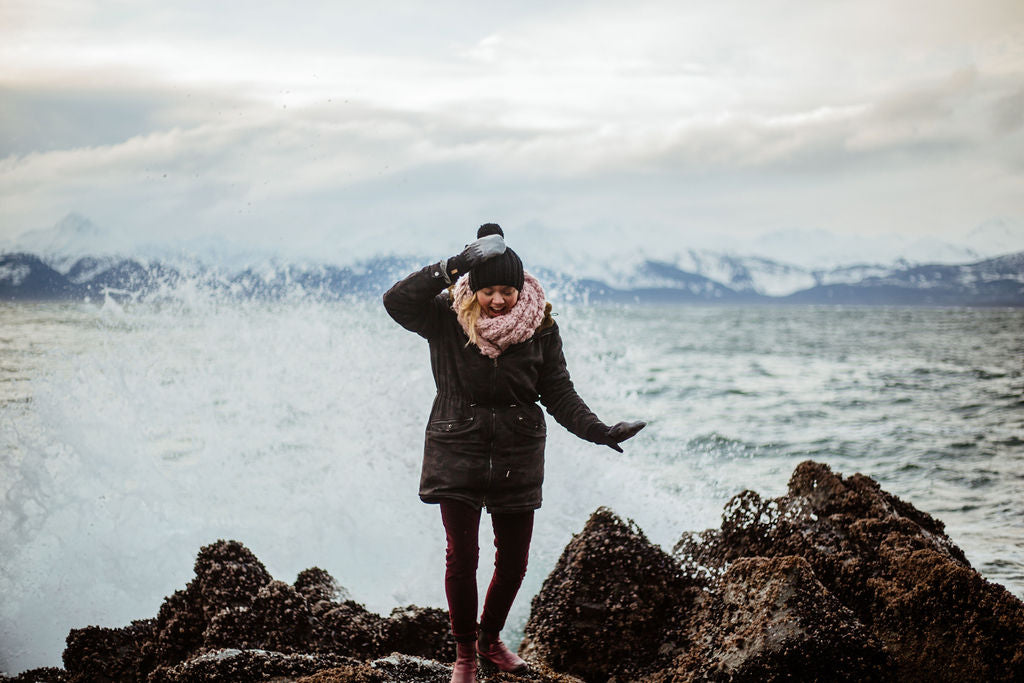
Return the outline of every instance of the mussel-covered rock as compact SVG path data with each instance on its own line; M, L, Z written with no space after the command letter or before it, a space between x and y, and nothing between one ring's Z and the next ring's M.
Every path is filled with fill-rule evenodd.
M858 474L845 478L831 471L827 465L808 461L800 464L790 478L788 495L768 500L749 490L733 498L727 506L720 529L684 535L673 552L691 576L714 577L739 558L797 556L805 559L824 588L864 624L892 658L900 681L956 680L1024 681L1024 604L1001 586L988 581L972 569L962 550L944 533L943 523L882 489L874 479Z
M155 624L154 619L135 621L129 626L121 628L104 628L93 626L72 630L67 637L63 660L68 679L71 683L129 683L144 682L148 673L153 667Z
M601 507L592 515L581 532L571 540L535 598L520 652L523 656L547 663L551 668L592 680L601 680L613 675L623 680L636 679L669 665L674 655L685 646L685 622L696 594L693 583L685 577L678 562L648 540L634 523L623 521L610 510Z
M201 683L215 681L219 683L248 683L275 680L292 680L319 671L355 663L351 660L333 655L311 654L290 654L261 650L222 649L202 654L169 668L162 669L150 677L149 683Z
M817 579L808 563L797 555L772 558L743 558L730 565L716 585L715 591L707 593L690 621L690 649L670 666L663 680L679 681L869 681L892 680L894 672L890 659L876 639Z
M520 651L533 669L524 679L552 683L591 681L682 683L690 681L1024 681L1024 602L978 574L936 519L885 491L871 478L857 474L844 479L821 463L804 462L794 470L787 495L766 500L753 491L742 491L727 504L720 528L684 534L670 555L649 541L637 526L600 507L569 543L534 600ZM293 585L274 580L255 556L237 541L218 541L199 550L193 581L166 599L156 617L121 628L87 627L70 631L62 669L34 669L9 680L26 683L257 681L445 683L455 648L445 610L408 606L383 617L354 602L327 571L315 567L301 572ZM481 683L523 680L483 669Z

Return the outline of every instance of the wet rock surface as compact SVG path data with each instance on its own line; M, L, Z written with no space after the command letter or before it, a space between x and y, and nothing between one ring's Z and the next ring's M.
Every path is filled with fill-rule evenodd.
M679 563L648 540L635 524L623 521L607 508L601 508L592 515L581 532L570 542L532 603L531 615L520 650L522 656L544 662L556 670L569 672L587 679L602 680L610 676L626 679L638 679L669 664L674 653L686 646L685 618L698 591L686 577Z
M454 650L446 611L412 606L395 609L389 618L374 614L352 600L343 600L347 594L327 572L316 567L301 572L293 585L273 579L259 560L241 542L221 540L200 549L195 565L195 578L164 601L155 619L137 621L124 628L87 627L70 631L63 657L64 669L51 668L28 671L13 679L21 683L190 683L196 681L289 681L321 671L345 666L358 668L362 663L394 652L446 660Z
M313 675L299 679L296 683L449 683L452 673L451 666L427 659L401 654L394 654L371 662L325 670ZM483 683L582 683L579 678L554 672L541 665L535 665L533 669L525 674L515 675L482 669L478 673L478 682Z
M892 680L914 681L957 680L1024 680L1024 604L998 584L987 581L971 567L964 554L944 532L944 524L885 491L873 479L859 474L844 478L822 464L808 461L799 465L791 476L787 496L766 500L749 490L735 497L726 508L720 529L683 536L674 552L691 574L716 574L740 556L777 557L795 555L805 559L824 588L843 605L881 642L896 666Z
M15 677L6 679L14 683L65 683L69 680L65 671L62 669L54 667L42 667L25 671Z
M481 669L481 682L667 681L1024 681L1024 602L979 575L933 517L881 489L875 481L862 475L840 476L822 464L808 461L795 468L787 495L767 500L749 490L736 495L726 506L720 528L684 534L670 554L652 544L635 524L599 508L567 546L533 602L520 653L531 664L531 672L521 678ZM388 618L371 612L350 597L328 572L315 567L301 572L293 585L274 580L255 556L238 541L219 541L200 549L192 582L166 599L155 617L120 628L87 627L70 631L62 668L33 669L8 680L26 683L257 681L332 683L337 681L429 683L449 681L454 650L445 610L412 606L396 608Z
M726 505L721 528L684 534L671 553L675 569L632 527L607 510L598 510L568 546L535 600L523 649L555 667L590 680L699 681L855 680L860 681L1024 681L1024 603L1000 586L986 580L971 568L962 551L946 535L941 522L881 489L873 479L857 474L844 479L823 464L807 461L795 468L786 496L766 500L750 490L738 494ZM654 609L642 586L652 578L661 607ZM641 619L639 627L631 630L623 610ZM588 628L586 614L607 626ZM632 578L623 576L622 567L634 564Z
M690 649L669 667L671 681L729 680L734 681L760 681L791 680L796 673L802 680L855 681L891 680L895 672L889 657L877 640L816 578L809 564L798 555L772 558L742 558L733 563L722 576L713 593L707 594L699 608L693 612L689 626Z
M210 681L222 683L248 683L254 681L277 680L294 680L305 675L330 668L352 664L347 658L330 655L292 654L262 650L222 649L203 654L171 667L158 670L149 677L149 683L200 683Z
M72 630L68 635L63 658L68 679L74 681L94 681L98 683L114 683L146 680L143 673L153 668L155 625L154 620L135 621L129 627L114 629L93 626Z

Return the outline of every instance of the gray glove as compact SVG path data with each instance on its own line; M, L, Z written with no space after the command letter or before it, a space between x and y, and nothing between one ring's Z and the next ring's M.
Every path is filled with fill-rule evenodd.
M496 233L478 239L466 246L460 254L442 261L442 269L448 281L451 282L477 265L493 257L504 253L506 249L504 238Z
M595 443L604 444L621 453L624 451L618 444L632 437L645 427L647 423L643 421L637 421L635 422L620 422L610 427L603 424L597 424L592 427L590 436Z

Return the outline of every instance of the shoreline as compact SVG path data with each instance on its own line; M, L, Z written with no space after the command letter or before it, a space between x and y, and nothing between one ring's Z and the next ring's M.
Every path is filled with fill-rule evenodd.
M750 490L736 494L725 507L721 528L683 533L670 553L651 543L637 525L601 507L574 536L533 600L519 653L531 663L538 681L608 680L811 680L823 676L841 680L1019 680L1024 677L1024 602L973 569L960 548L945 534L943 523L884 490L871 478L857 474L844 478L822 464L806 460L792 474L787 495L766 499ZM5 679L22 683L249 681L266 680L324 683L346 680L447 681L454 650L445 610L409 605L382 617L347 599L331 575L315 567L301 572L293 585L274 580L256 557L238 541L218 541L200 549L192 582L166 599L155 617L120 628L84 627L69 632L62 668L33 669ZM515 680L499 675L481 680Z

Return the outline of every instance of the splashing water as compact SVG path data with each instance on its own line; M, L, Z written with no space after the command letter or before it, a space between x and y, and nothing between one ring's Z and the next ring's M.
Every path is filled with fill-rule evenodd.
M416 498L423 431L433 392L426 343L392 323L377 300L326 303L300 296L273 304L229 301L186 287L150 303L0 305L0 485L4 498L0 530L0 670L57 664L68 629L92 624L115 626L155 615L162 598L188 582L197 548L218 538L235 538L249 546L276 578L291 581L302 568L321 565L367 607L382 612L407 603L443 606L444 535L436 508ZM1012 331L1024 328L1021 312L864 309L591 308L556 305L570 369L580 394L606 422L646 418L651 426L626 445L626 456L576 439L550 421L544 506L538 514L529 573L508 625L513 644L527 617L530 601L571 535L600 504L636 520L653 541L670 548L683 531L717 526L723 503L745 487L778 496L796 463L812 456L847 474L859 469L942 520L982 572L1024 593L1024 543L1015 530L1022 463L1019 365L1013 366ZM486 520L481 529L481 589L487 586L490 540ZM985 334L984 348L963 339L981 325Z

